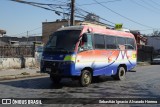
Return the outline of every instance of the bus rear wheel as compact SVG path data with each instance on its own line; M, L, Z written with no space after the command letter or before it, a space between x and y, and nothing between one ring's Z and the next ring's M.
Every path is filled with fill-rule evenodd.
M125 79L126 71L124 67L119 67L117 71L117 74L112 76L115 80L124 80Z
M79 81L81 86L86 87L90 84L91 84L92 79L92 75L90 71L86 70L83 70L81 74L80 79Z
M57 76L50 74L50 78L52 81L53 82L56 84L59 84L61 80L61 77L59 76Z

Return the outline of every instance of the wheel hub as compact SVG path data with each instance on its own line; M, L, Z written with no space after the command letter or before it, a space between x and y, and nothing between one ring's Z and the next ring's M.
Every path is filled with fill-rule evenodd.
M84 80L85 84L88 84L90 82L90 78L88 74L85 74L84 76Z

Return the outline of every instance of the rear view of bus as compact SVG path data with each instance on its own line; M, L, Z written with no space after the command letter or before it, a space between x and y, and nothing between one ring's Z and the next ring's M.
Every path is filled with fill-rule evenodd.
M41 65L41 72L45 73L49 73L52 81L57 84L61 81L62 78L71 78L74 80L79 80L81 86L87 86L92 82L92 78L104 75L105 76L112 76L114 79L119 80L124 80L126 72L131 70L132 69L136 66L137 55L136 44L134 36L130 33L119 31L108 29L101 27L94 26L90 26L84 25L86 26L75 26L62 28L52 34L50 39L46 45L42 56Z

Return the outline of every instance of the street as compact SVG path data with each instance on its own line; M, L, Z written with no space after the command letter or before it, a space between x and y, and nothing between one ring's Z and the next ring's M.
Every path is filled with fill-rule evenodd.
M49 77L38 77L26 79L11 80L1 81L0 84L0 97L3 98L11 98L9 97L16 98L160 98L160 66L158 65L150 65L148 66L140 66L136 68L136 72L128 72L126 75L126 80L122 81L116 81L109 77L103 78L104 79L99 81L94 82L88 87L81 87L79 86L77 81L74 81L74 82L69 79L64 79L59 86L55 86L50 80Z

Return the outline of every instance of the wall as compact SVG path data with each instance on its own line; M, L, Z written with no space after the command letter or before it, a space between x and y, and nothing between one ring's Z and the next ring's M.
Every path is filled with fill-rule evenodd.
M152 46L153 46L155 50L156 50L160 49L160 37L152 36L146 36L148 40L147 41L147 45Z
M29 58L0 58L0 69L15 69L27 67L36 67L37 65L36 66L36 62L35 58L31 57L27 57Z

